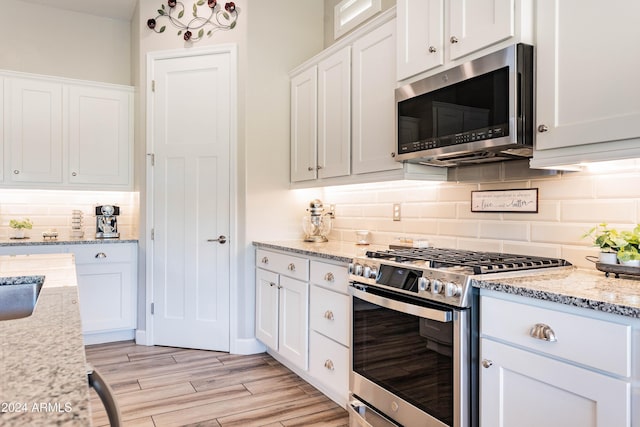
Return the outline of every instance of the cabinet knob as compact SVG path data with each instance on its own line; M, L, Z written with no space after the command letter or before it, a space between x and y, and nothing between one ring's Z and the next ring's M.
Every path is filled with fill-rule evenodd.
M95 255L96 260L97 259L99 259L106 258L107 256L104 252L100 252Z
M481 361L483 368L490 368L493 364L493 362L491 360L485 359Z
M324 364L324 367L328 369L333 371L334 369L334 365L332 361L333 360L327 359Z
M537 127L538 132L543 133L548 131L549 130L547 126L544 124L542 124Z
M261 263L266 264L270 263L269 262L269 260L267 256L265 256L261 259Z
M436 53L437 51L437 49L433 46L429 46L428 51L431 53Z
M456 36L451 36L450 39L450 43L453 44L459 43L457 42L459 41L458 38Z
M550 326L543 323L537 323L531 328L530 332L530 336L534 338L549 342L557 342L557 339L553 330Z
M329 272L325 274L324 279L325 281L332 282L336 279L335 278L332 272Z
M396 157L396 153L394 152L392 152L391 155L392 158L395 158Z
M14 174L18 174L21 172L18 170L14 170L13 172Z
M293 272L297 269L296 268L294 263L290 263L287 268L288 268L288 270Z
M319 165L315 168L318 170L324 169L323 168L323 166Z
M332 311L331 310L327 310L324 314L324 317L329 320L334 320L334 315Z
M316 169L314 167L310 166L308 167L308 171L313 171Z
M270 287L273 287L277 285L273 282L271 282L269 283Z
M73 177L77 176L77 172L72 172L72 176L75 176Z

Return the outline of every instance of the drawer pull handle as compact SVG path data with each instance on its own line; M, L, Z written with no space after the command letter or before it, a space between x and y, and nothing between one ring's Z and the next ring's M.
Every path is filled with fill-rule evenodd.
M334 320L334 315L332 311L331 310L327 310L324 314L324 317L329 320Z
M490 368L493 364L493 362L491 360L485 359L482 362L482 366L485 368Z
M325 273L324 280L330 282L334 282L335 278L332 272Z
M100 252L95 255L96 260L97 259L99 259L106 258L107 256L104 252Z
M294 263L290 263L287 268L288 268L288 270L293 272L297 269L296 268Z
M268 257L264 256L261 260L262 263L264 264L268 264L269 262L269 261Z
M542 323L538 323L531 328L530 333L531 337L545 341L552 342L557 342L557 339L553 330L550 326Z
M327 359L324 364L324 367L328 369L329 370L333 371L334 370L334 366L333 362L329 359Z

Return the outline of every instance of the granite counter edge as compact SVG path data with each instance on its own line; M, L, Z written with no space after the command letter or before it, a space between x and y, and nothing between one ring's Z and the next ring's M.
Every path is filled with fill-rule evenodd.
M260 242L255 241L251 243L256 247L259 248L280 250L281 251L303 255L310 256L341 262L348 263L352 261L353 257L347 257L333 254L325 252L319 252L311 250L298 248L270 243Z
M589 309L629 317L640 318L640 310L639 308L605 302L586 298L571 296L545 291L495 282L491 282L472 279L471 284L476 288L488 290L545 301L557 303L564 305Z

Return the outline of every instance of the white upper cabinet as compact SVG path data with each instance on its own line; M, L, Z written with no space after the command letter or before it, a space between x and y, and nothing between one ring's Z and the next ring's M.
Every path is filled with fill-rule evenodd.
M530 26L528 22L532 21L531 0L397 0L398 51L397 60L397 76L399 81L461 59L466 56L503 42L512 43L519 41L530 42L529 38ZM526 36L521 38L521 28ZM503 43L497 49L507 44Z
M351 52L350 47L346 47L318 64L318 178L325 178L343 176L350 174L351 116Z
M4 81L3 87L4 149L3 187L50 189L127 190L131 189L133 173L133 87L79 81L54 77L5 72L2 77Z
M404 166L394 159L396 152L395 106L396 68L394 62L396 58L396 21L390 21L355 41L353 45L353 145L353 173L357 174L398 169Z
M63 155L63 129L62 124L63 102L63 85L59 83L28 78L5 78L5 135L7 154L4 161L9 163L5 167L7 183L62 183Z
M77 184L126 185L130 182L130 152L133 128L131 123L133 98L131 93L98 87L70 86L69 93L69 182Z
M409 77L444 64L444 0L397 0L397 35L398 39L397 60L397 75L399 81Z
M449 30L445 41L449 47L449 59L454 60L511 37L515 35L515 0L449 0L449 9L448 18Z
M536 151L532 166L552 166L557 162L591 161L640 156L640 80L637 73L640 68L640 27L637 22L640 11L640 2L632 0L615 0L611 2L584 2L577 0L550 0L537 2L537 124ZM577 149L543 153L539 151L569 148Z
M291 78L291 174L290 178L292 182L314 180L317 176L317 66L312 66Z

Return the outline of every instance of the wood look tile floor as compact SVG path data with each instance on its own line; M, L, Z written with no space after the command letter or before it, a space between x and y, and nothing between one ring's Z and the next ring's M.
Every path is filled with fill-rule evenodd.
M152 347L142 346L129 341L123 342L86 346L87 360L105 377L115 394L125 426L163 427L168 426L319 426L336 427L349 425L347 412L266 353L246 356L232 355L227 353L156 346ZM98 397L92 389L91 394L92 417L94 426L108 426L108 418Z

